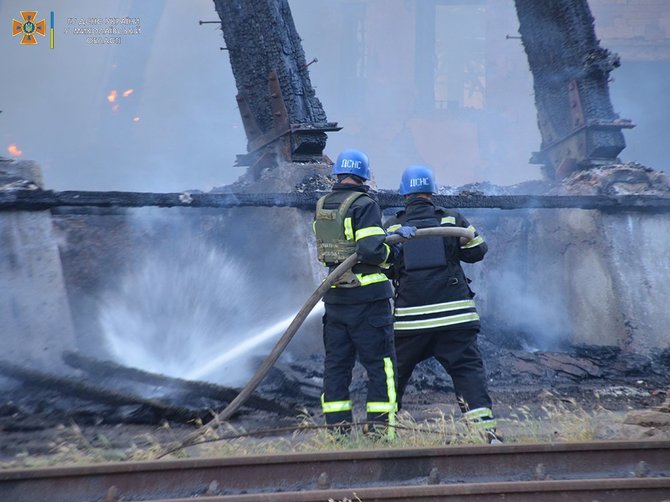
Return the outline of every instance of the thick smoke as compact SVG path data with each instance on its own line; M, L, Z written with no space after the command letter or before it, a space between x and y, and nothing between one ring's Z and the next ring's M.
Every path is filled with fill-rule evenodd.
M634 161L653 168L667 172L670 172L670 148L667 138L667 132L670 128L670 95L667 91L666 83L670 80L670 61L624 61L621 67L614 72L610 87L612 100L621 117L632 119L636 127L625 132L626 146L620 156L623 161Z
M485 299L480 306L480 312L482 316L482 334L510 348L532 351L541 350L557 350L569 339L570 327L566 316L567 312L562 298L563 290L558 284L550 282L545 284L541 291L529 281L523 264L509 257L502 265L485 263L481 265L483 269L481 281L477 286ZM486 273L494 270L499 273Z
M13 0L0 4L6 41L0 45L0 55L7 69L0 84L5 98L0 105L0 154L9 155L8 148L42 164L47 185L54 189L177 191L192 188L205 189L233 182L244 170L234 166L235 155L246 151L246 141L235 100L235 84L218 24L197 24L218 19L211 0L154 2L123 0L95 3L80 0L65 0L57 3L35 0L29 6L45 18L53 8L56 22L56 48L50 51L46 37L35 47L22 46L9 34L10 22L25 6L23 1ZM422 109L427 98L417 72L457 59L467 45L449 37L454 31L448 21L466 7L437 4L437 15L415 16L431 2L398 0L368 2L293 0L289 1L308 61L319 58L310 68L311 80L330 120L338 121L345 129L330 135L326 153L333 158L341 148L354 146L368 150L380 188L396 188L401 171L407 164L428 163L435 168L442 182L456 185L485 180L504 185L540 177L539 169L527 161L540 144L532 92L532 81L523 47L518 39L506 39L506 35L517 36L518 23L513 0L504 0L468 7L485 34L483 65L484 107L478 109L471 100L458 109ZM662 136L668 125L663 84L669 71L665 63L628 61L624 53L622 67L613 72L612 98L615 111L639 124L636 130L626 132L628 147L621 156L663 169L670 152ZM120 45L90 45L84 36L65 35L68 18L139 16L143 34L125 37ZM606 3L591 2L596 21L607 14ZM438 45L421 47L418 41L434 31ZM602 46L610 47L610 41L603 37ZM116 90L116 102L107 99Z
M327 150L332 157L342 148L356 146L368 150L377 184L382 188L397 189L402 169L411 164L424 163L432 166L441 183L456 185L486 180L505 185L539 177L539 168L528 164L531 152L539 147L540 140L532 94L532 79L520 40L505 40L505 34L516 34L518 24L512 1L496 2L463 11L463 6L438 5L430 12L432 2L361 2L356 10L345 2L316 3L305 0L292 0L291 4L308 60L318 56L319 62L310 68L313 81L330 119L344 126L342 131L330 135ZM442 102L441 89L450 86L444 79L444 62L457 66L470 56L481 75L464 79L466 85L484 85L484 104L464 98L462 103L455 104L459 95L446 97L454 102ZM449 24L452 14L468 19L471 14L477 19L466 25L486 30L485 40L460 32L456 20ZM332 21L332 29L324 33L321 24L313 21L325 14ZM436 42L422 46L419 41L433 31ZM477 49L464 51L464 40ZM437 80L433 87L429 79L434 71ZM483 47L487 55L476 53Z
M25 2L14 0L0 4L3 42L0 46L0 56L6 69L0 84L4 99L0 105L0 155L9 156L8 146L15 144L24 158L35 159L42 167L47 187L59 190L181 191L187 189L207 189L233 182L244 170L233 167L236 154L244 151L246 143L235 100L235 85L225 51L218 50L224 44L217 24L198 25L198 20L217 20L213 2L203 0L187 2L167 1L112 0L107 2L68 0L58 2L32 1L29 7L38 11L38 19L45 16L49 30L51 10L55 15L55 48L50 50L48 37L40 38L37 46L21 46L17 37L11 38L10 21L27 8ZM74 35L72 29L90 25L68 24L68 19L123 17L140 18L141 34L124 36L120 44L88 44L86 35Z

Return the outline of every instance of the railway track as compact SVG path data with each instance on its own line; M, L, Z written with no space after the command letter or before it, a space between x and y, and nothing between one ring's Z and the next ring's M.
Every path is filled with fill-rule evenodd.
M447 447L411 449L386 449L226 458L207 458L8 470L0 471L0 500L15 502L32 501L77 502L146 500L180 502L197 500L202 502L247 501L288 501L297 502L337 500L388 501L423 501L451 499L473 501L507 500L576 501L670 501L670 441L610 442Z

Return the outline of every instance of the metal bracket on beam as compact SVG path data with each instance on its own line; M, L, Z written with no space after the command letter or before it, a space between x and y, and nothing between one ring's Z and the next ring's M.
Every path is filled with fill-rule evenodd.
M598 119L585 120L577 80L571 80L568 85L568 93L571 119L573 129L567 135L543 145L541 152L533 152L530 162L536 164L543 164L551 169L554 178L563 179L576 170L587 168L598 163L616 161L618 155L625 146L621 130L635 127L631 120L623 119L608 120ZM553 139L551 124L544 122L540 124L547 138Z
M324 161L322 147L314 148L319 142L309 140L326 132L338 131L342 129L335 123L309 123L289 124L289 117L278 76L274 70L268 75L268 92L271 99L272 125L270 130L263 132L256 122L244 96L240 94L236 97L248 141L248 153L237 156L236 165L241 166L249 166L253 177L257 178L261 171L266 168L275 166L279 162L301 162Z

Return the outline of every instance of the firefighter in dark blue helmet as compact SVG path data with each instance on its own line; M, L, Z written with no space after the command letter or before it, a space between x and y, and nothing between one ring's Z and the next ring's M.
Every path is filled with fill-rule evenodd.
M419 229L438 226L471 228L476 236L468 242L462 242L456 237L433 237L406 242L401 249L398 257L389 273L395 286L394 307L394 335L397 360L399 404L413 370L418 363L431 357L435 357L452 378L457 399L465 419L490 442L500 442L496 434L496 424L491 407L492 402L487 389L485 370L477 343L477 335L480 327L479 318L468 282L460 262L473 263L482 260L487 251L487 245L482 237L458 211L436 206L431 195L437 191L432 170L425 166L415 165L407 168L403 173L399 193L405 197L405 208L387 221L385 225L389 233L404 225L412 225Z
M322 408L327 424L344 424L340 430L347 431L352 420L352 403L349 392L354 364L357 356L368 373L367 401L367 421L388 423L385 428L390 439L394 436L395 413L397 409L395 355L393 344L393 320L390 302L393 287L382 270L389 267L394 257L395 250L385 243L386 231L382 228L381 211L377 202L368 194L369 188L365 183L370 177L369 158L359 150L346 150L339 155L331 173L338 178L332 191L318 200L314 224L319 260L332 270L353 253L358 253L359 261L324 297L325 308L323 337L325 349L324 378L322 400ZM409 238L416 229L403 228L404 236Z

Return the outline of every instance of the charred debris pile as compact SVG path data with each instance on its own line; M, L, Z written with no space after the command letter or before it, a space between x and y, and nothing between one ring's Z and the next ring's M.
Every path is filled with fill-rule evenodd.
M668 391L667 374L670 369L670 349L653 356L648 356L626 353L617 347L601 346L585 346L561 347L551 351L531 350L520 347L512 348L503 344L494 336L487 336L485 331L480 337L480 347L487 369L490 387L494 394L508 396L510 404L531 404L525 399L546 391L554 391L579 398L584 391L591 395L600 389L603 399L599 404L610 404L618 408L630 405L648 406L652 402L660 402ZM303 401L305 406L316 405L320 394L323 363L322 355L318 354L304 360L280 365L273 369L266 380L260 387L260 392L265 396L280 396L289 401ZM436 360L429 360L419 364L408 385L407 396L414 400L422 393L447 393L438 401L430 401L436 404L453 401L453 386L450 378ZM364 370L357 364L352 391L355 396L364 396ZM644 390L629 391L612 391L612 389L625 389L633 387ZM607 397L610 393L614 401L607 403Z
M0 374L5 398L0 408L0 426L5 432L39 430L70 421L83 425L138 424L157 425L165 421L172 423L190 423L211 418L213 412L222 410L237 394L239 390L214 384L177 379L83 356L70 351L63 356L65 363L74 370L71 375L54 375L0 361ZM480 343L493 392L521 396L548 390L579 394L581 390L603 389L603 396L612 388L640 387L642 381L647 392L633 396L617 395L618 405L626 404L646 405L662 399L667 391L667 373L670 369L670 349L655 356L630 355L615 347L563 347L558 351L530 351L521 347L510 348L483 334ZM274 367L259 388L238 413L237 419L266 417L269 422L297 416L306 409L317 414L322 384L323 358L321 354L315 354L297 361L281 362ZM450 379L436 361L426 361L418 367L410 383L410 395L417 396L424 392L445 392L444 401L451 402L453 389ZM355 396L364 394L364 370L357 364L352 392Z
M62 359L73 370L66 374L52 374L0 361L0 382L2 386L4 399L0 407L0 423L3 431L38 430L71 420L83 425L114 424L144 424L157 425L165 421L173 423L193 423L200 419L206 422L214 412L223 408L239 394L237 389L208 383L178 379L87 357L74 352L65 352ZM276 396L270 399L253 395L240 411L240 415L267 413L280 417L296 416L296 402Z

